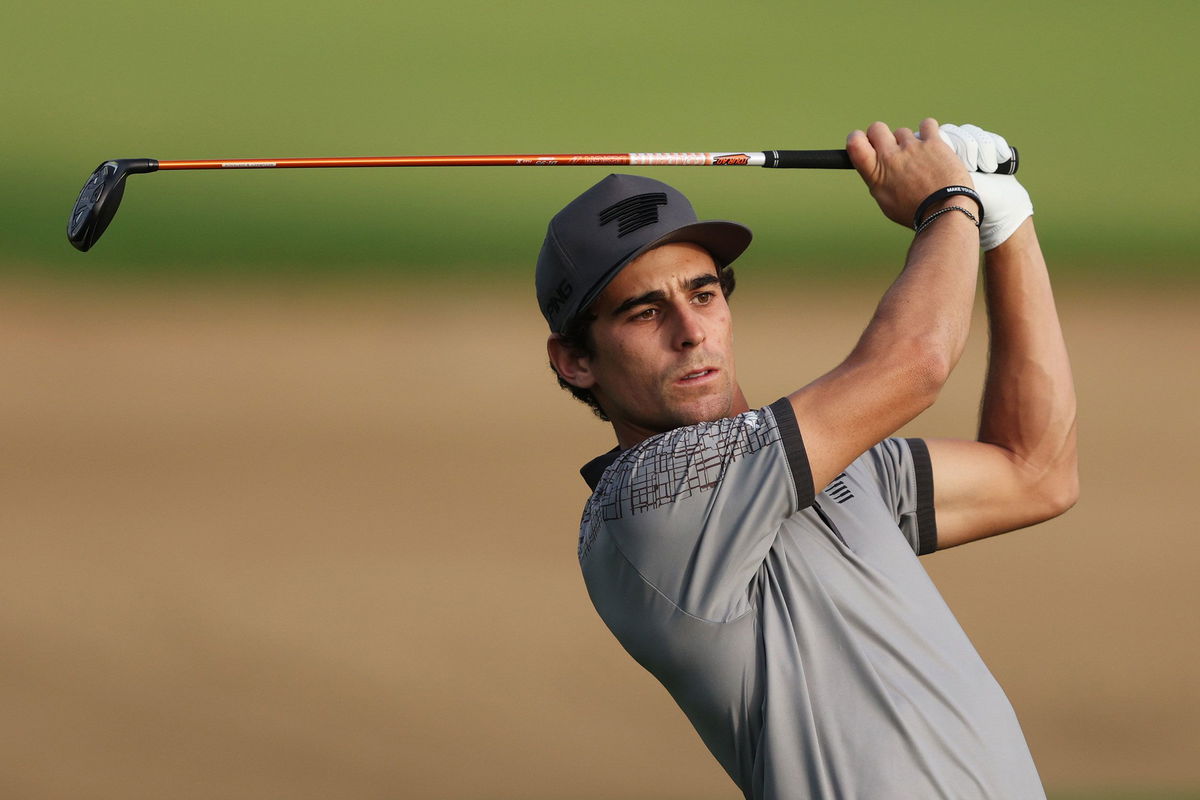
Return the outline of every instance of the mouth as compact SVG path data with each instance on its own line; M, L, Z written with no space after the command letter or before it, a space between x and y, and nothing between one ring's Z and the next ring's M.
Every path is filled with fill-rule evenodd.
M705 382L712 379L720 372L714 368L701 368L685 374L677 380L677 384L692 385Z

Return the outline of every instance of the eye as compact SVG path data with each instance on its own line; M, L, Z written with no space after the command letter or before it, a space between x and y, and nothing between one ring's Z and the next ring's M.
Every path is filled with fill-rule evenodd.
M708 291L698 293L693 299L698 305L706 305L713 301L716 292Z
M659 309L652 307L648 307L633 315L630 319L637 320L650 320L655 318L658 314Z

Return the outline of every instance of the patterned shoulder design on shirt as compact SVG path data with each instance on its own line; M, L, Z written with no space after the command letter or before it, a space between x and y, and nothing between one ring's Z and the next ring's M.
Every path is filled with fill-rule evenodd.
M676 429L650 438L621 454L605 473L585 508L580 531L579 556L583 559L602 523L654 509L714 488L722 481L729 466L739 459L781 441L782 434L770 408L749 411L734 417Z

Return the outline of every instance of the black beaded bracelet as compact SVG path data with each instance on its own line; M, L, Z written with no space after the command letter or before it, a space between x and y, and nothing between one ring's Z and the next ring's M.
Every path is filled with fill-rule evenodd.
M960 185L955 185L942 188L932 193L919 205L915 214L913 226L914 230L921 230L925 211L932 205L954 195L964 195L969 197L977 203L979 208L979 218L976 222L977 226L981 224L984 217L984 208L981 198L975 190L969 187Z
M969 218L977 228L980 227L980 221L967 209L957 205L945 207L934 212L924 219L916 229L916 234L918 235L931 225L938 217L953 211L957 211L961 212Z

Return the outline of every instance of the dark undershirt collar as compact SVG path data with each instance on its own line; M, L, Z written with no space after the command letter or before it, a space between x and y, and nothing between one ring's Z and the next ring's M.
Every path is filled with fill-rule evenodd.
M590 488L594 491L607 467L615 461L622 451L618 445L611 450L591 460L580 469L580 473Z

